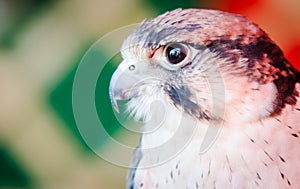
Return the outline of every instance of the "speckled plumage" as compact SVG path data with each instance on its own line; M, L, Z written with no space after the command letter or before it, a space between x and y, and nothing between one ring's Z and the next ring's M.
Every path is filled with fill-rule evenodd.
M138 118L149 119L151 102L158 100L163 103L166 114L162 123L157 129L152 132L143 133L138 147L133 158L133 167L129 173L127 189L144 188L216 188L300 188L300 114L299 89L300 74L284 56L283 52L268 36L264 31L248 19L242 16L214 10L188 9L177 9L150 20L146 20L139 25L125 41L121 50L124 60L118 68L118 73L113 76L110 88L110 92L113 104L116 108L116 100L131 99L128 104L128 110ZM172 43L184 44L188 49L187 57L178 65L170 65L165 55L165 48ZM200 153L200 147L208 129L222 127L216 139L205 153ZM154 127L150 123L146 122L143 128ZM153 111L160 113L163 109L154 107ZM152 113L151 119L159 119ZM127 69L132 65L135 69Z

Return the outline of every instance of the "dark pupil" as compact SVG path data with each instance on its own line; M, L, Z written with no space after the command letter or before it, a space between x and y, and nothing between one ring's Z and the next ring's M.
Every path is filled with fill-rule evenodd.
M186 56L187 55L183 52L182 51L180 47L173 47L169 46L167 49L167 56L170 63L175 64L176 64L182 61Z

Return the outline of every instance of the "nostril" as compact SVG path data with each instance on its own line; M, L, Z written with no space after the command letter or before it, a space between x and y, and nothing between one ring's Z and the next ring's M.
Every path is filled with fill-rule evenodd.
M135 70L135 66L134 65L130 65L129 68L130 72L131 71Z

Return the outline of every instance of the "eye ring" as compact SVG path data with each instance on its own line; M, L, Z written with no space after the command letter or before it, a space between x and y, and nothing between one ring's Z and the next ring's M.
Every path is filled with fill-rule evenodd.
M185 45L178 43L169 43L165 48L164 54L168 62L169 63L173 65L179 64L180 63L185 60L186 56L187 58L188 49Z

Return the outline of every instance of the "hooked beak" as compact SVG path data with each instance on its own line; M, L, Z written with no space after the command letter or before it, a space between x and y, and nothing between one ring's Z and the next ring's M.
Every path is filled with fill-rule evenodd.
M109 93L112 105L115 111L119 112L119 107L117 101L120 100L127 100L137 95L137 92L136 87L139 82L141 78L138 77L136 73L136 67L134 64L130 64L130 65L125 62L122 62L112 76L110 83L109 89Z

